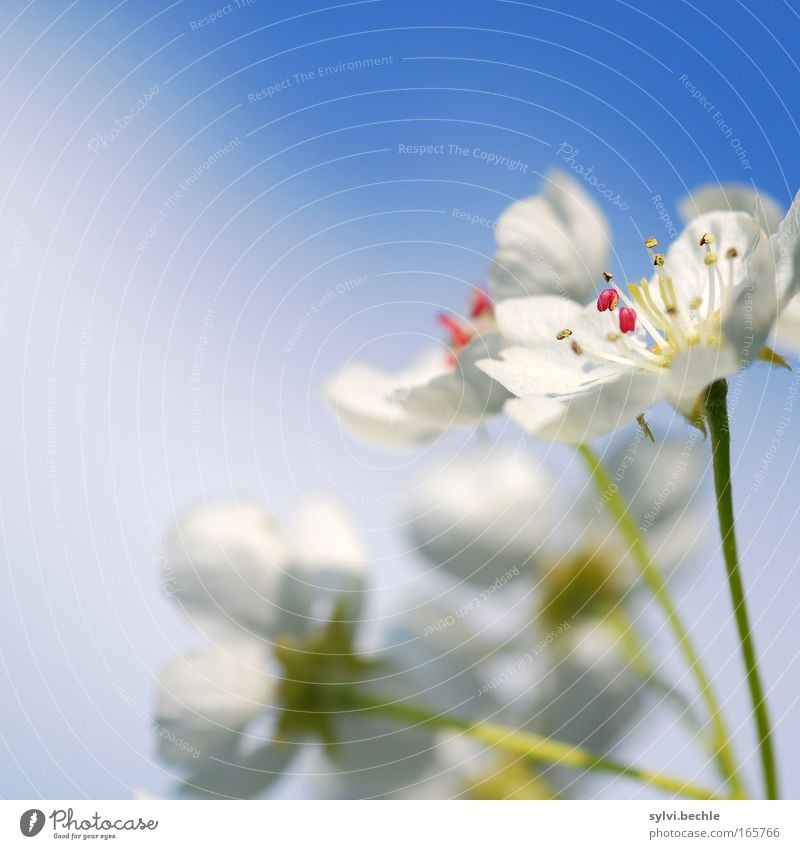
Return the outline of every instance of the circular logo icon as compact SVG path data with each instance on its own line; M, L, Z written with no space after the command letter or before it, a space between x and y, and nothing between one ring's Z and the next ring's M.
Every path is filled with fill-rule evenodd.
M20 818L20 830L22 834L28 837L32 837L38 835L44 827L45 821L45 817L44 812L36 808L25 811Z

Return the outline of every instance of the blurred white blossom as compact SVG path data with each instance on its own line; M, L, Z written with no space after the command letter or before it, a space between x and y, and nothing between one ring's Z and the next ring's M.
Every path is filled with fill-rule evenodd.
M596 282L607 267L610 250L610 227L600 207L575 180L564 172L555 170L546 173L543 193L528 197L509 206L498 220L495 229L497 249L489 274L491 295L497 303L510 298L547 294L560 295L583 305L594 296Z
M388 639L381 654L366 655L359 646L360 616L366 576L366 556L346 516L332 503L315 501L307 504L285 531L258 505L233 503L197 508L182 519L169 540L166 571L170 596L214 642L209 648L173 659L163 671L155 710L161 756L187 774L178 791L178 796L245 799L261 795L310 747L318 756L314 762L326 794L339 797L387 796L412 785L433 760L437 737L429 727L349 705L347 694L357 690L383 702L410 700L444 712L455 708L466 698L469 663L428 641L416 642L409 634Z
M475 361L498 354L502 343L495 328L493 304L486 294L478 289L473 296L469 316L461 318L446 313L439 317L450 336L449 343L427 351L405 370L399 373L389 373L370 364L357 361L351 362L326 382L324 389L325 398L347 428L360 438L386 446L400 447L433 439L456 427L477 425L487 418L500 412L510 393L475 367Z

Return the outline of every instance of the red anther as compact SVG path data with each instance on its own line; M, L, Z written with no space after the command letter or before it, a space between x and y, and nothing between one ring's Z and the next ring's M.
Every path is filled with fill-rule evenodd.
M439 323L448 330L451 336L450 344L452 348L457 350L466 346L470 341L472 337L471 332L463 328L456 317L448 313L441 313L438 317Z
M637 315L635 310L627 307L620 308L619 317L619 322L620 330L624 333L634 332L636 324Z
M600 292L597 302L597 309L602 312L607 310L612 311L616 309L619 301L619 295L616 289L612 288L606 288Z
M488 292L482 289L475 289L471 297L470 308L470 318L477 319L484 315L493 313L493 304Z

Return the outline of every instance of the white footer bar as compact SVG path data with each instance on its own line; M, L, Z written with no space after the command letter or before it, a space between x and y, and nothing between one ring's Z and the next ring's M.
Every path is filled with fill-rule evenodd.
M388 801L345 802L261 801L249 802L125 801L0 801L0 847L78 844L154 847L233 847L295 846L325 849L373 849L412 849L421 845L462 849L525 846L549 846L636 849L644 847L793 847L800 847L800 802L659 802L637 801L476 802Z

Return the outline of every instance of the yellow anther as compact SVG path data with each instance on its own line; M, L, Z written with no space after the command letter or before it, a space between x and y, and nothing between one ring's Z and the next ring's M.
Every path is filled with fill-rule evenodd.
M665 263L665 255L660 253L656 253L653 258L653 262L654 266L659 267L663 266Z
M559 331L556 335L556 339L560 341L571 336L572 332L570 329L566 328Z
M708 252L704 258L704 262L706 266L710 266L716 263L718 258L716 254L712 252Z
M713 234L706 232L701 237L699 242L700 246L704 246L713 244L715 240Z
M644 241L645 248L651 249L659 245L658 241L655 237L651 236Z
M737 248L733 247L727 250L725 255L727 259L734 259L739 256L739 252Z

